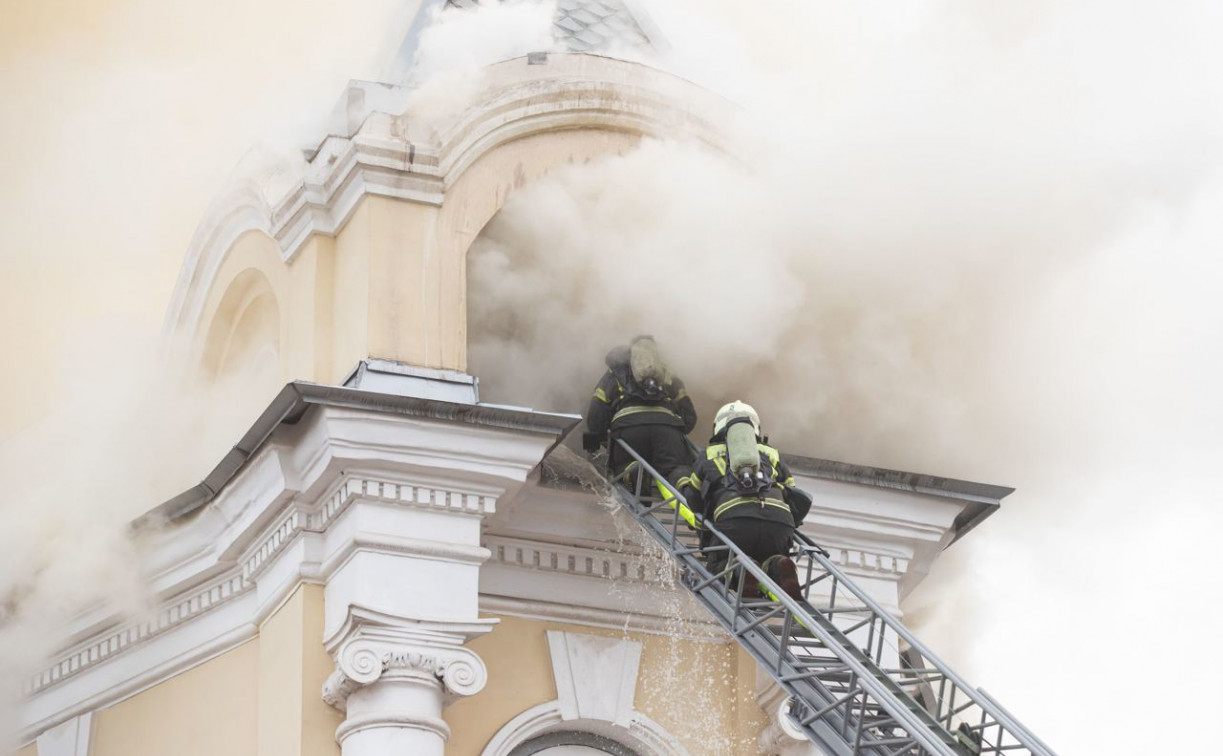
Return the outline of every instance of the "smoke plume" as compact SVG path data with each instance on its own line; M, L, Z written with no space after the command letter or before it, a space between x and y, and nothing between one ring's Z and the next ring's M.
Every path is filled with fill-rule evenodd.
M1210 477L1221 456L1220 207L1221 8L1208 2L879 2L659 0L644 5L669 43L665 52L641 57L722 94L742 107L742 122L727 124L733 160L675 141L645 141L637 151L560 171L519 192L470 253L472 364L488 399L581 411L609 346L651 332L697 397L705 423L718 403L738 397L756 404L772 437L785 451L1017 486L1000 513L949 551L907 606L935 647L1064 753L1179 753L1200 749L1200 730L1149 718L1147 697L1175 690L1191 712L1217 709L1220 693L1198 670L1223 627L1204 560L1222 523ZM5 643L34 659L44 638L83 604L104 593L136 612L143 598L124 522L195 481L239 430L214 417L207 443L180 443L187 403L165 386L150 344L193 227L245 149L262 137L282 146L316 133L347 77L378 78L377 58L399 39L414 4L380 0L349 4L208 2L33 4L7 9L0 77L9 117L0 122L0 150L11 173L0 192L12 220L0 227L0 327L9 360L0 412L3 477L0 583ZM422 37L417 105L464 90L490 59L540 47L544 3L484 8ZM4 656L0 672L9 688L31 665ZM467 72L431 94L430 82Z
M1223 244L1219 54L1213 41L1223 21L1209 4L1032 3L1021 10L964 3L913 4L771 3L768 23L716 2L694 19L676 3L651 6L673 47L662 64L743 104L743 122L730 125L732 159L678 142L646 141L636 151L560 171L520 191L486 229L470 254L471 362L487 398L571 411L584 408L608 347L651 332L693 393L706 423L719 403L740 398L756 405L774 442L795 453L1015 486L1001 513L947 553L907 607L937 650L1065 753L1139 753L1192 751L1195 734L1143 723L1144 704L1134 681L1160 681L1209 708L1221 703L1216 689L1194 672L1223 619L1207 597L1203 559L1223 521L1209 481L1220 457L1222 359L1219 248Z
M10 750L21 688L62 641L62 632L82 609L102 604L139 617L148 596L127 522L198 482L272 396L263 382L253 392L244 373L223 386L184 386L181 372L157 341L173 280L196 225L239 161L261 172L285 170L282 158L270 159L251 145L272 145L281 157L322 138L325 121L348 78L376 78L411 21L412 4L389 0L348 3L341 14L332 4L313 0L251 4L224 0L175 2L70 2L7 4L0 30L0 89L6 108L0 123L0 160L8 169L0 193L7 214L0 228L0 341L5 347L5 368L0 378L0 592L0 751Z

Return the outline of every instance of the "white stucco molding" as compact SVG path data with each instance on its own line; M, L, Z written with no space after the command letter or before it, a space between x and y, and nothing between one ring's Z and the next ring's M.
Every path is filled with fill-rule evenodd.
M347 700L354 690L388 676L421 676L437 679L451 699L472 695L482 690L487 681L487 670L479 656L462 644L492 630L498 619L446 622L399 617L357 606L349 606L348 621L324 643L338 667L323 685L322 696L327 703L342 711L347 710Z
M667 584L671 582L673 560L664 555L665 562L626 548L619 551L561 544L529 539L489 535L484 538L484 544L491 552L490 563L532 570L555 572L627 582L658 584Z
M623 727L631 722L642 644L626 639L547 630L547 638L562 719L594 719L607 721Z
M39 735L36 742L38 756L89 756L92 743L93 730L92 726L93 712L87 712L56 726Z
M64 653L27 682L25 693L31 695L103 662L116 655L174 629L254 588L265 571L287 547L303 534L320 534L359 497L396 506L451 511L472 515L493 510L495 498L388 480L370 475L346 474L334 485L334 491L311 506L294 504L235 559L241 567L161 605L150 617L131 620ZM357 550L377 551L466 564L482 564L490 554L486 548L374 533L356 532L314 570L307 576L321 582Z
M334 735L346 756L377 756L388 753L411 753L426 756L442 756L451 730L442 717L443 708L454 699L480 692L487 680L487 671L480 657L462 644L491 630L496 620L441 621L397 616L349 603L345 622L324 641L337 666L321 688L323 700L346 714Z
M486 85L470 107L443 122L430 122L413 113L372 113L352 137L331 136L325 140L296 184L283 193L247 183L217 200L193 236L167 313L166 332L192 337L213 280L232 244L241 234L256 230L275 240L288 262L314 234L338 234L366 194L441 206L447 191L480 157L504 144L530 135L579 128L612 130L662 137L688 138L721 147L724 140L717 125L727 123L733 108L728 102L680 78L643 65L594 55L568 53L548 55L547 65L528 65L525 57L491 65L485 72Z
M547 635L558 699L525 710L505 724L486 745L480 756L508 756L515 747L540 735L561 730L580 730L603 736L624 744L647 756L688 756L688 751L679 740L647 716L634 708L634 698L642 645L625 638L611 638L550 630Z
M479 544L480 525L502 496L519 489L561 430L545 433L527 423L519 429L470 409L463 417L469 421L428 417L419 402L396 415L391 405L412 400L355 392L377 398L384 411L354 409L350 390L331 389L343 406L320 405L294 415L296 423L276 430L231 474L218 493L179 527L149 534L144 566L157 604L149 614L136 618L117 616L113 607L100 606L76 618L65 630L65 650L26 683L26 700L17 717L20 742L27 742L78 715L116 703L256 637L259 625L303 582L323 584L336 596L333 575L354 573L353 562L411 564L419 571L438 569L469 576L472 619L478 607L475 575L490 553ZM349 598L341 591L335 603L337 626L344 622L347 603L362 605L359 591ZM463 679L457 666L450 680Z

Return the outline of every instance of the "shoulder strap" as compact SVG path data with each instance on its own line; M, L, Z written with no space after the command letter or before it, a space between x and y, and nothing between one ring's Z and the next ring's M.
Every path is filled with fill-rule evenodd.
M775 472L780 460L778 451L774 448L761 443L758 446L759 451L769 460Z

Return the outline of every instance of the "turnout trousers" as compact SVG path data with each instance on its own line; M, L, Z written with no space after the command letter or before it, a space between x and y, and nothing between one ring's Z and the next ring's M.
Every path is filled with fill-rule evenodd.
M794 530L792 526L784 523L747 517L739 517L718 521L714 526L733 543L757 563L762 564L769 558L775 556L787 556L790 550L790 541ZM719 551L708 554L708 564L711 572L716 573L724 568L728 559L727 551Z
M690 467L693 461L686 437L681 428L663 424L641 424L611 430L609 452L609 466L614 474L619 474L634 460L616 441L622 439L660 474L670 481L674 481L673 475L679 470Z

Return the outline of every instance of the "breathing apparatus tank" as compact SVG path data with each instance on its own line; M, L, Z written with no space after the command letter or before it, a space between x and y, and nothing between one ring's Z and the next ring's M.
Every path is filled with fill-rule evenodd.
M634 338L630 346L630 367L633 377L648 399L658 399L663 397L663 386L667 370L658 349L657 345L652 336L645 335Z
M758 488L767 481L764 471L760 469L760 453L757 445L760 427L759 418L754 408L740 401L735 401L723 406L715 416L714 431L715 436L724 430L728 457L728 472L740 487L746 490Z

